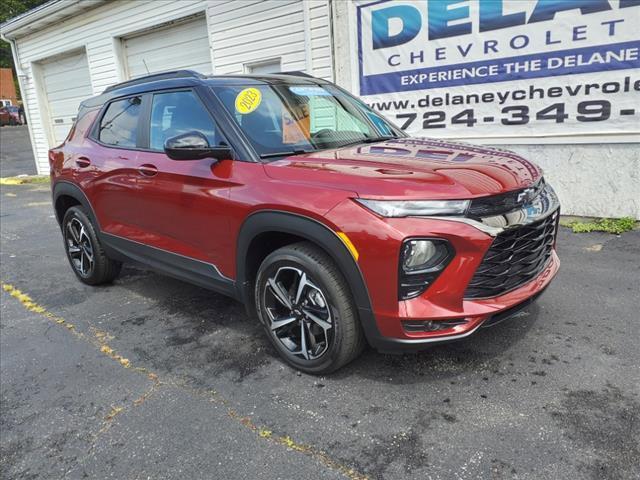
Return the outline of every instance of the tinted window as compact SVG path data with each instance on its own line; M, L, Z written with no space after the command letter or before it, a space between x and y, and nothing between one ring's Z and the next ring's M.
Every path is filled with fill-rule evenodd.
M191 131L198 131L206 136L211 146L217 145L214 122L209 114L193 92L188 91L154 94L153 99L150 132L150 149L163 151L166 139Z
M398 136L402 134L358 100L330 85L296 85L275 84L254 86L238 85L214 87L214 91L248 138L259 155L266 159L283 152L308 151L339 147L364 141Z
M138 118L141 107L141 97L132 97L130 98L113 102L109 105L100 123L99 136L99 140L104 143L111 145L125 147L136 147Z

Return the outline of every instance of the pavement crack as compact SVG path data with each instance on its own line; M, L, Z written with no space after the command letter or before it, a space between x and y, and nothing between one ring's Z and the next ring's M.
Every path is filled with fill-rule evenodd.
M225 406L229 417L254 433L257 440L269 442L284 447L289 451L303 454L313 459L325 467L341 474L351 480L366 480L367 476L346 465L332 459L329 454L314 446L297 442L286 434L276 434L272 431L262 426L255 424L250 416L244 416L236 411L228 400L224 398L215 390L202 390L191 387L184 381L161 380L159 375L145 368L135 365L107 343L115 338L107 332L90 327L90 335L77 330L74 325L68 322L63 318L51 312L33 300L30 296L11 284L2 282L2 289L12 297L18 300L26 310L39 315L70 331L74 336L87 342L97 348L100 353L115 361L122 367L146 375L152 382L151 387L131 403L133 408L140 406L146 402L148 398L162 386L177 388L194 395L206 398L210 401ZM103 425L93 437L89 450L84 458L88 458L93 452L96 442L113 424L114 419L126 411L125 406L111 406L111 411L103 418Z

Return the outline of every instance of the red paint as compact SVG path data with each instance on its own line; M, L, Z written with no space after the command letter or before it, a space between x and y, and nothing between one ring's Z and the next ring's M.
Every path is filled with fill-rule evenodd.
M249 214L262 209L275 209L298 213L320 221L333 230L346 232L360 254L358 263L364 277L380 333L397 338L420 338L463 333L474 328L492 314L521 302L545 287L557 272L559 262L555 254L545 271L532 282L497 298L471 301L463 299L464 290L493 239L473 226L451 221L410 218L380 218L353 201L355 197L399 199L465 199L497 194L529 186L542 176L539 168L510 152L433 140L400 139L378 144L331 150L291 157L265 164L227 160L173 161L163 153L107 148L88 138L87 133L96 115L91 113L80 120L64 144L50 153L53 183L63 179L81 187L93 207L102 230L128 239L215 264L226 277L234 279L236 275L236 245L239 229ZM424 294L412 300L397 301L399 249L403 240L411 235L446 238L456 251L455 258ZM467 318L472 320L466 325L435 333L405 334L400 321L410 319L447 319ZM90 165L80 168L77 162L81 157L90 159Z

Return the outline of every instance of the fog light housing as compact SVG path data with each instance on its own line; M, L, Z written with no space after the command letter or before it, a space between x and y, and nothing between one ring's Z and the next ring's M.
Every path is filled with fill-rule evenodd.
M402 267L405 272L411 274L429 271L440 266L443 261L447 259L449 255L448 242L442 240L422 239L413 239L406 241L403 245L402 260Z
M453 319L430 321L431 320L418 320L404 321L402 325L405 332L410 333L423 333L434 332L451 329L469 323L469 319L465 318Z
M453 256L453 249L447 240L441 239L424 239L408 239L402 245L400 254L399 277L399 300L405 300L414 298L422 294L444 269Z

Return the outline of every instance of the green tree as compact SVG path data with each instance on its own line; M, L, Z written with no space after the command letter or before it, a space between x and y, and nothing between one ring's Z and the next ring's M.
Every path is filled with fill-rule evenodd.
M47 0L0 0L0 24L29 10L49 1ZM16 85L16 91L19 92L16 74L10 44L0 40L0 67L5 68L12 68L14 73L14 82Z

